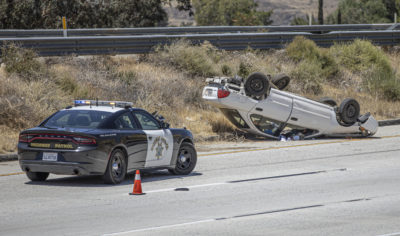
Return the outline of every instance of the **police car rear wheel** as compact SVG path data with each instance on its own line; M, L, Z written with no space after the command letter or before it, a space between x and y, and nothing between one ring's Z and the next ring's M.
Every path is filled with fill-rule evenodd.
M197 160L197 154L195 149L193 145L189 143L183 143L180 148L178 154L176 165L174 169L169 169L169 172L176 175L186 175L192 172L192 171L195 167Z
M125 155L122 150L118 149L117 149L112 152L112 153L110 157L108 165L105 173L103 177L104 178L104 182L108 184L118 184L122 182L125 178L127 169L125 157Z
M32 172L28 171L30 172L26 172L27 177L31 180L34 181L44 181L48 178L49 174L50 173L44 172Z

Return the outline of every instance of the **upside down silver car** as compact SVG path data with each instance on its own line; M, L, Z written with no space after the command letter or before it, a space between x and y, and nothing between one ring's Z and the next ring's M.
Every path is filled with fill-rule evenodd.
M325 98L320 101L316 101L299 96L282 90L288 85L290 78L284 75L279 75L272 78L261 73L253 73L247 79L243 79L237 76L233 78L221 77L209 78L206 80L207 84L204 88L202 96L205 100L220 110L230 122L240 129L254 134L276 139L289 130L301 133L305 139L321 136L347 136L357 137L374 135L377 131L378 127L378 123L370 113L360 115L360 106L356 100L349 98L345 99L338 107L334 100Z

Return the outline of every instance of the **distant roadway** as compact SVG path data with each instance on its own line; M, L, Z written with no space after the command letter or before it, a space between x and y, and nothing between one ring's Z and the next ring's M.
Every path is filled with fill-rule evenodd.
M31 183L21 171L16 161L0 163L0 235L230 235L358 235L389 236L400 235L400 126L382 127L374 137L363 139L322 139L290 142L262 141L225 144L221 143L199 146L199 159L194 173L188 176L173 176L164 171L142 173L142 187L146 195L129 197L128 193L132 191L134 175L130 175L120 186L103 185L101 178L50 175L49 181L41 183Z

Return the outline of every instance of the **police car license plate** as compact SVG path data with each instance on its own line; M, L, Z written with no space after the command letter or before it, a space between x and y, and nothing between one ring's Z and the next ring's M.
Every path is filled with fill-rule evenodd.
M51 153L45 152L44 151L42 160L47 161L57 161L57 155L58 157L57 153Z
M204 91L203 96L206 97L213 98L217 98L218 96L218 89L216 88L206 88Z

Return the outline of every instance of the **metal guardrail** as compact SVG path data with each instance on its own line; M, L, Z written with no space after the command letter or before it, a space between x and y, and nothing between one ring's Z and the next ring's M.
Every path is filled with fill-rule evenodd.
M290 26L211 26L189 27L162 27L140 28L110 28L88 29L67 29L68 36L76 37L85 36L124 36L135 35L172 34L201 34L224 33L275 32L307 32L316 33L336 31L363 31L386 30L390 28L393 30L400 30L400 24L346 24L342 25L332 25ZM31 37L63 37L63 29L40 29L38 30L0 30L0 38Z
M85 37L41 37L19 38L0 38L0 46L9 42L13 42L23 47L29 48L33 48L42 56L59 56L71 54L78 55L117 54L127 54L148 53L154 50L154 46L169 44L179 39L184 38L190 41L194 44L198 44L203 42L208 41L219 49L230 50L243 50L249 47L256 49L283 48L297 36L301 35L314 41L320 46L325 47L331 46L336 42L348 42L358 38L369 40L377 45L400 45L400 31L344 31L342 32L333 32L325 34L297 33L292 32L270 33L236 33L214 34L196 34L174 35L150 35L128 36L107 36Z

